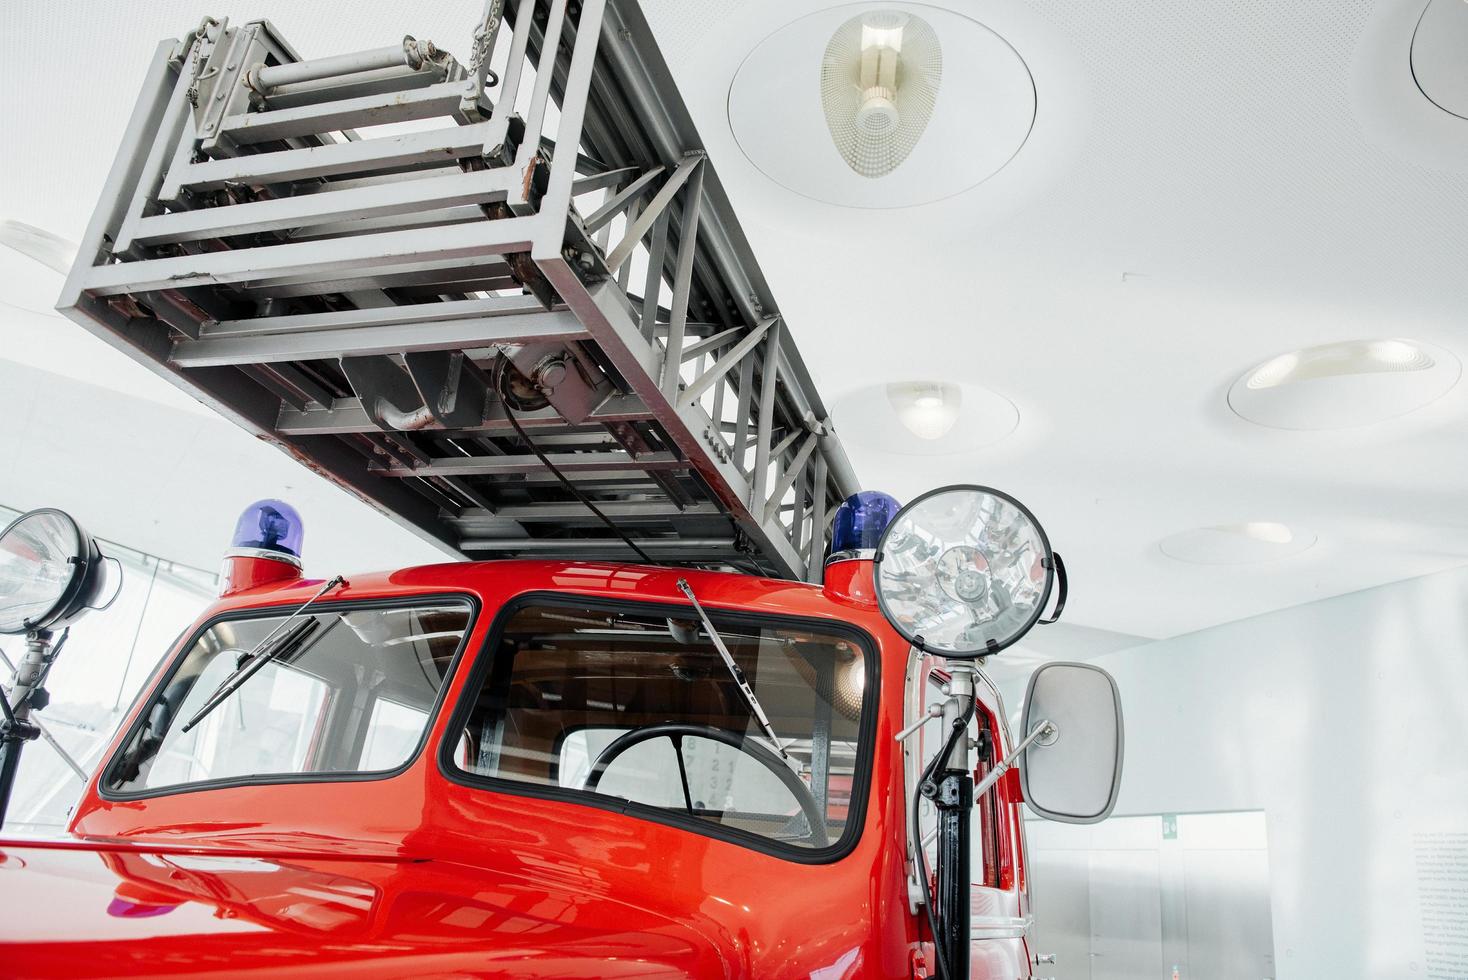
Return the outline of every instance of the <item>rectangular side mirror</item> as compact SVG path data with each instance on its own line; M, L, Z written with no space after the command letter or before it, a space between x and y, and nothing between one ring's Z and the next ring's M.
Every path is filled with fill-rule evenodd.
M1113 810L1119 789L1123 752L1123 722L1119 693L1113 678L1105 671L1089 664L1057 662L1040 666L1030 678L1022 718L1022 728L1026 738L1049 725L1028 747L1019 762L1021 785L1025 801L1040 817L1070 823L1094 823L1105 819Z

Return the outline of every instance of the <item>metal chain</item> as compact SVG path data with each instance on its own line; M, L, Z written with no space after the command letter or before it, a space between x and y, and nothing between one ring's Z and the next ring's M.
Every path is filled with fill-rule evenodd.
M492 78L488 85L498 84L498 78L492 70L487 69L487 63L491 55L492 46L497 35L503 12L503 0L486 0L484 12L474 33L468 68L469 79L460 106L466 111L477 108L479 100L486 86L486 73Z
M211 27L218 27L220 23L217 19L205 16L193 33L193 40L191 44L191 83L185 94L189 102L193 107L198 108L199 85L204 61L201 55L208 37L208 32Z

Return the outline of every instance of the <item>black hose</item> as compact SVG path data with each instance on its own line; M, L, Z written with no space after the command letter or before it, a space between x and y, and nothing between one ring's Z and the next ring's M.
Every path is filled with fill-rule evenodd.
M518 420L511 404L508 389L508 371L511 363L502 357L496 385L505 414L520 440L576 499L585 506L621 539L634 552L646 563L654 564L653 560L620 528L553 465L545 455L529 438Z
M969 705L963 719L955 719L944 745L923 770L914 793L910 833L914 852L914 861L925 910L933 940L936 963L940 980L951 980L953 973L948 963L939 932L936 914L928 881L928 870L918 817L924 787L937 772L947 768L947 762L959 738L964 735L976 709L976 698L970 698Z

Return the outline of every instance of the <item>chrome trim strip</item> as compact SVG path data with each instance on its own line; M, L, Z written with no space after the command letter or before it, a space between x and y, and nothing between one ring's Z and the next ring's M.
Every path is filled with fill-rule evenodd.
M973 915L970 918L970 931L972 939L1024 938L1034 920L1032 916L1018 917Z
M246 547L237 547L226 550L225 558L241 557L274 560L290 564L298 568L302 568L302 563L300 559L285 552L267 549Z

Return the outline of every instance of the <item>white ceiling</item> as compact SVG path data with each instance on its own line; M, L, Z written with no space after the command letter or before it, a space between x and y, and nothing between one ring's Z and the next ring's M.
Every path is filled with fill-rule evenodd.
M842 432L863 480L905 498L940 482L984 482L1013 492L1033 508L1072 570L1071 621L1086 635L1166 636L1468 562L1468 455L1461 450L1468 409L1468 383L1406 419L1338 432L1291 432L1255 427L1229 412L1224 393L1238 374L1282 350L1362 337L1411 336L1468 357L1468 123L1431 106L1411 85L1407 45L1424 1L1200 4L1189 0L936 0L998 31L1030 65L1039 99L1034 131L1012 163L978 188L934 205L883 211L840 208L793 194L758 171L734 143L727 116L729 87L743 58L778 27L829 4L783 0L643 0L647 12L768 278L828 402L863 386L925 378L989 387L1019 408L1019 427L999 444L959 456L902 456L863 446L860 430ZM359 1L345 18L336 2L145 2L69 4L13 0L1 5L0 215L79 238L155 41L188 30L203 13L271 17L298 49L311 56L375 46L406 31L461 52L480 3ZM1304 554L1261 565L1191 566L1163 557L1156 542L1180 530L1247 521L1300 523L1320 539ZM817 85L820 51L806 65L790 64L790 86ZM60 438L59 421L40 406L26 424ZM155 379L141 375L112 384L147 399ZM138 454L183 453L137 432ZM7 446L16 433L14 416L0 425ZM109 394L98 391L93 409L105 413Z

